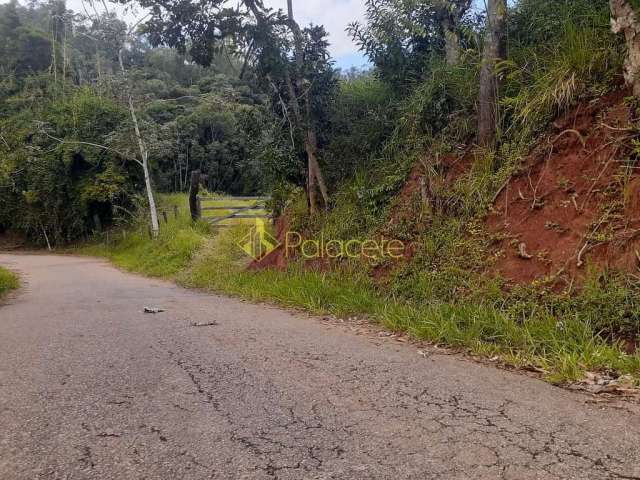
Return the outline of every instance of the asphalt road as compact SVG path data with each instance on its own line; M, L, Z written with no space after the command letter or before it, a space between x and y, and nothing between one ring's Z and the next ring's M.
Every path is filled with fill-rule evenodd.
M186 290L173 285L120 272L99 260L73 257L0 255L0 263L21 273L26 286L0 308L0 480L27 479L396 479L640 479L640 418L635 407L601 406L588 396L565 391L538 380L437 353L421 356L414 347L369 335L356 335L347 328L272 308ZM167 311L156 315L142 313L143 306L163 307ZM195 328L192 323L217 323Z

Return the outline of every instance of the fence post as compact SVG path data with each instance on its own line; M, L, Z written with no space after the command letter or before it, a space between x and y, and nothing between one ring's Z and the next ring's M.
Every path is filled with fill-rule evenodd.
M168 224L168 216L166 210L164 210L163 209L162 214L165 224Z
M191 217L195 221L201 218L201 213L198 198L199 189L200 185L200 171L196 170L191 173L191 182L189 194L189 201Z
M179 207L176 205L173 206L173 207L175 219L178 219L179 215Z

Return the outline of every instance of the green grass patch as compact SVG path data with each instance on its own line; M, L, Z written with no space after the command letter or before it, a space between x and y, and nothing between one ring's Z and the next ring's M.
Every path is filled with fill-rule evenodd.
M417 277L415 290L401 296L399 289L387 289L383 292L373 284L362 268L346 268L330 272L307 271L294 264L286 271L247 271L249 260L236 244L246 233L246 226L239 225L210 234L206 225L194 224L187 218L178 218L164 225L159 238L153 241L142 227L116 239L81 248L82 253L105 256L121 267L136 272L173 279L182 285L241 297L256 302L264 301L288 307L299 308L315 314L330 314L339 317L364 316L395 332L404 332L417 339L464 349L474 354L499 358L514 366L532 366L545 371L548 380L559 383L577 380L587 371L604 371L639 376L640 356L626 354L621 346L602 335L602 314L610 315L614 308L608 304L612 294L620 301L628 302L627 316L634 314L635 303L629 303L622 286L614 288L609 281L591 285L584 294L569 301L552 304L525 291L505 297L496 285L474 285L473 288L485 288L486 295L461 296L457 299L440 296L441 278ZM429 292L430 298L417 294L418 290Z
M188 266L194 255L205 242L209 234L209 227L205 222L192 223L189 213L186 195L171 195L159 198L159 209L167 210L167 224L162 219L159 237L153 239L150 235L146 219L139 219L130 229L105 233L87 245L80 247L78 253L88 255L105 257L121 268L155 277L171 278ZM179 206L177 219L173 211L174 204Z
M0 297L4 296L6 293L19 287L19 281L17 276L13 273L1 267L0 268Z

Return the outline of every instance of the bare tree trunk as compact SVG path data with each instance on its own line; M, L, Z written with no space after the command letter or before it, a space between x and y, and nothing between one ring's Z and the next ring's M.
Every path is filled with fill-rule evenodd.
M66 17L63 24L63 57L62 76L63 96L64 94L64 90L66 78L67 56L67 32Z
M101 85L102 72L101 71L101 58L99 48L96 41L96 64L98 80L98 85Z
M631 5L628 0L610 0L611 20L611 26L613 33L620 34L624 34L627 51L624 66L624 77L627 84L633 87L633 92L635 96L640 96L640 25L637 13Z
M504 58L504 33L507 8L505 0L487 0L487 21L483 52L483 61L481 69L480 78L479 116L478 127L478 143L482 146L489 147L494 146L497 127L497 104L499 81L495 71L497 63Z
M309 168L313 173L324 202L325 208L327 208L329 199L327 187L317 158L317 141L315 129L309 128L307 132L306 147L308 158ZM311 113L308 113L308 117L310 117ZM309 108L309 104L307 104L307 108Z
M50 68L52 71L54 78L54 84L58 83L57 82L57 70L56 47L56 37L55 18L53 18L52 23L52 64Z
M311 110L310 91L306 93L304 98L305 116L304 120L300 108L299 99L295 86L302 87L304 82L300 77L294 86L289 69L285 67L285 83L289 96L290 108L293 113L297 127L305 131L305 151L307 155L307 191L309 199L309 206L312 214L317 210L317 200L316 189L319 189L323 199L325 208L329 206L328 190L317 158L317 137L312 118ZM295 47L294 52L298 75L303 71L304 64L303 51L303 39L302 32L293 15L293 0L287 0L288 14L288 24L293 34ZM257 22L263 22L263 16L255 2L246 0L245 3L255 16Z
M461 53L460 23L462 18L470 8L472 0L437 0L436 6L439 10L440 22L443 31L445 43L445 51L446 61L448 65L458 65Z
M146 191L148 199L151 217L151 227L154 238L159 234L159 224L156 204L152 188L148 162L148 152L140 131L131 91L130 87L127 87L128 103L130 115L132 120L141 158L141 163L144 176ZM122 75L126 80L126 72L123 61L123 47L119 51L118 57Z
M460 54L461 48L459 35L455 28L447 18L442 23L445 40L445 46L446 64L452 66L457 65L460 59Z
M329 205L329 198L325 180L320 167L317 157L317 137L315 127L313 124L311 108L310 92L308 89L304 97L305 113L304 126L306 130L305 143L305 149L307 154L308 186L309 203L311 213L315 212L317 208L317 202L316 189L319 189L322 197L325 210ZM296 62L299 75L303 69L303 40L302 33L299 26L295 20L293 13L293 0L287 0L289 25L294 35L295 51ZM288 88L296 107L294 111L301 121L297 97L290 78L288 82Z

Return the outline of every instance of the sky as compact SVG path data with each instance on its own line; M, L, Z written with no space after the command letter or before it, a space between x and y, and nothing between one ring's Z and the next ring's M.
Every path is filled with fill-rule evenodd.
M365 8L364 4L365 0L293 0L294 14L300 26L305 26L311 23L324 26L329 33L330 51L338 67L347 69L353 66L360 67L368 65L367 59L359 52L357 47L351 40L345 31L348 24L355 20L363 20ZM264 0L266 6L276 9L286 10L287 0ZM67 7L77 12L83 12L82 0L67 0ZM128 22L135 21L136 15L129 13L124 16ZM121 7L108 3L109 9L122 11ZM8 3L9 0L0 0L0 3Z
M360 67L367 64L366 58L358 51L358 47L354 44L345 31L348 24L356 20L360 21L364 19L365 8L364 4L365 0L293 0L294 15L301 26L311 23L324 26L329 33L330 51L339 68L348 68L352 66ZM279 8L286 10L286 0L265 0L265 5L275 9Z

